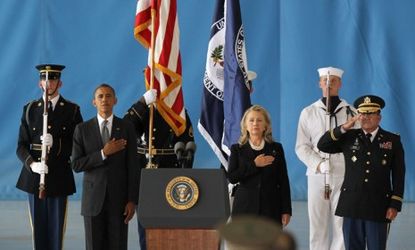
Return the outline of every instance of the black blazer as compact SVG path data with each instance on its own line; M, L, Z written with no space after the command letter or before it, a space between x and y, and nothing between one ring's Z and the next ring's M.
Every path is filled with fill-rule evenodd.
M336 210L336 215L346 217L368 220L383 222L387 222L385 216L388 208L395 208L399 211L401 210L404 188L405 167L404 158L404 151L399 136L379 128L376 136L371 143L367 143L364 133L361 129L352 129L342 134L339 126L332 131L326 132L320 139L318 143L318 148L322 151L329 153L334 153L343 152L346 164L345 177L341 188L341 192L338 204Z
M82 122L82 117L80 111L79 106L67 100L65 100L61 95L52 114L51 112L48 117L48 131L53 137L53 145L49 152L46 163L50 172L45 176L46 196L63 196L75 193L75 184L72 170L70 166L70 157L72 149L72 139L75 127L78 123ZM16 187L26 192L38 195L39 183L40 175L31 171L30 164L34 161L40 162L41 152L41 142L40 137L43 133L43 98L30 102L24 107L19 130L18 143L16 152L23 165Z
M236 144L232 145L227 176L230 182L234 184L239 183L234 196L232 215L245 214L249 214L265 216L271 218L281 224L281 214L292 214L289 179L287 173L286 163L283 148L280 143L272 142L274 143L266 143L261 153L268 155L272 155L276 158L271 165L263 168L257 168L254 162L255 157L260 153L253 150L248 143L242 145Z
M97 216L106 201L109 209L109 213L118 214L123 213L126 204L130 201L137 203L138 199L139 185L139 175L140 167L138 164L136 150L136 137L132 124L119 118L114 116L111 134L111 138L128 140L126 148L102 160L101 151L104 146L102 142L97 117L91 119L78 125L75 130L73 141L72 160L71 166L75 172L84 172L83 181L83 189L81 210L81 214L85 216Z

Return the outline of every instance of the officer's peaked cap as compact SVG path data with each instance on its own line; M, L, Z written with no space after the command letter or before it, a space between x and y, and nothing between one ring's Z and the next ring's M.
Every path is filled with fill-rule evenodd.
M50 64L41 64L36 66L36 69L38 69L40 74L40 78L42 79L46 79L46 75L50 80L60 79L61 74L62 70L66 67L64 65Z
M354 103L354 107L358 110L359 113L374 113L379 111L385 107L385 103L383 99L380 97L373 95L365 95L356 99Z

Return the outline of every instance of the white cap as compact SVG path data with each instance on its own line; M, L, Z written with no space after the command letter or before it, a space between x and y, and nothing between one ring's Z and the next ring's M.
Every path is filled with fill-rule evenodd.
M252 81L252 80L256 79L257 75L256 72L248 70L247 73L247 75L248 81Z
M319 68L318 71L320 77L327 76L328 74L331 75L338 76L336 77L342 78L342 76L344 72L342 69L331 67L327 67L323 68Z

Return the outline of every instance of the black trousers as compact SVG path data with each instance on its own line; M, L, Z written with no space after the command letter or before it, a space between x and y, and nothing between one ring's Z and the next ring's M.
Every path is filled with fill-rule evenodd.
M96 216L84 216L85 237L86 241L86 250L127 250L128 242L128 224L124 224L124 216L122 213L118 214L110 213L110 210L108 208L108 201L106 200L100 213Z

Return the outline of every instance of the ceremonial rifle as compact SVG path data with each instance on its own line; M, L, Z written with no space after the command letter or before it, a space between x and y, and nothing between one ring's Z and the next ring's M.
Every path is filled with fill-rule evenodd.
M330 90L330 72L328 69L327 73L326 86L326 114L328 117L328 130L332 129L331 128L331 109ZM330 173L326 170L324 173L324 199L328 200L330 199L331 189L329 183L327 179L329 174ZM330 154L328 154L327 159L328 164L330 170Z
M45 138L47 133L48 126L47 121L48 123L48 105L49 101L48 94L49 81L48 76L48 72L46 69L45 84L43 95L44 102L43 119L43 138ZM44 199L46 196L45 175L45 173L41 173L43 174L40 174L39 189L39 199ZM49 149L43 141L42 140L41 153L41 164L46 165L47 156Z

